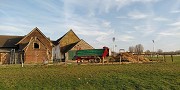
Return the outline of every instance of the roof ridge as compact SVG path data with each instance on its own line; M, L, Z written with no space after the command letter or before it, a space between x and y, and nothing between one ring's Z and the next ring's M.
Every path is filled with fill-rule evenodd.
M47 38L41 31L38 27L34 27L36 28L33 28L31 32L30 32L22 39L18 42L15 44L17 45L22 41L29 35L35 31L37 31L45 38L53 45L55 45L50 41L51 40Z
M56 40L59 44L59 42L60 40L69 33L72 32L73 32L78 39L81 40L71 28L70 30L63 35L63 36Z

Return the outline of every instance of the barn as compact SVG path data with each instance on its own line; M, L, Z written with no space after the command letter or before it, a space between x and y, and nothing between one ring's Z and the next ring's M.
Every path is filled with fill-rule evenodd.
M72 29L70 30L60 38L54 42L55 46L53 49L53 54L54 52L53 56L56 62L58 60L62 61L61 60L63 61L68 60L72 60L73 56L74 56L74 52L77 50L88 49L94 49L94 48L82 39L81 39L76 35Z
M24 63L30 64L33 63L42 63L46 61L51 62L52 62L52 47L54 46L52 42L36 27L37 28L35 28L28 34L17 43L15 44L19 46L19 51L22 52L24 59Z
M70 30L60 38L55 41L52 41L48 38L36 27L31 31L31 32L24 36L18 36L4 35L0 35L0 64L18 64L22 63L29 64L41 64L45 62L51 63L54 62L58 62L68 60L72 60L75 54L75 51L79 50L88 49L94 49L94 48L82 39L81 39L76 35L72 29Z
M19 60L18 55L19 52L18 51L19 47L16 45L15 44L21 40L24 36L16 36L4 35L0 35L0 64L12 64L19 63L18 58Z
M42 63L46 61L47 62L52 62L52 47L54 46L52 42L36 27L28 34L24 36L5 36L1 35L0 38L0 60L1 64L15 64L22 63L22 62L26 64L35 64Z

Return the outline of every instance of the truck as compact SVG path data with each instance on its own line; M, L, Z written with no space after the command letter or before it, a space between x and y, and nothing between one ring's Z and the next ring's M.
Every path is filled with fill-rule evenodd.
M76 61L77 59L77 63L81 63L86 60L87 61L93 63L101 63L99 62L105 63L103 62L110 60L108 59L113 59L111 56L111 52L108 47L103 47L103 49L93 49L81 50L77 50L76 53L75 57L74 57Z

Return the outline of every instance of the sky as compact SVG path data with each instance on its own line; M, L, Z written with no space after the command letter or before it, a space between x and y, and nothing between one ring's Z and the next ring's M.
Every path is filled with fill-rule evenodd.
M120 49L124 49L128 51L129 46L134 46L138 44L142 44L144 46L144 50L148 50L153 51L153 39L154 43L155 50L160 49L164 51L173 51L180 50L180 0L0 0L0 35L25 35L29 33L33 28L38 27L45 35L53 40L57 40L59 38L71 29L76 33L79 37L87 42L95 48L102 48L104 45L112 49L114 44L116 52ZM115 41L111 40L114 36Z

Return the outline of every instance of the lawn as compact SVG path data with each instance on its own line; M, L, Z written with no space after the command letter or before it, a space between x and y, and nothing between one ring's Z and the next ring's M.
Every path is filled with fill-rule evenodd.
M179 90L180 88L180 68L179 57L173 62L165 62L141 64L134 64L112 65L59 65L53 65L49 66L33 65L35 66L25 65L22 69L21 65L13 65L1 66L0 69L0 89L7 90L12 89L25 90L37 89L37 90L41 89L50 90L54 89L57 90L102 90L109 90L109 89L113 90L122 89L129 90L133 89L139 90L148 89L157 90L161 89L166 90L170 89L175 90Z

